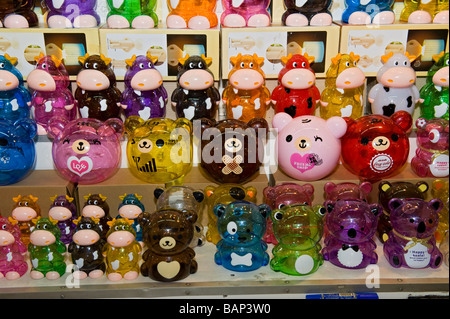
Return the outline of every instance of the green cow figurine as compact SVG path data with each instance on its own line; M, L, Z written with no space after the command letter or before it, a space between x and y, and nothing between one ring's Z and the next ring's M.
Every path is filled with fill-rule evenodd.
M158 23L158 18L155 12L156 0L107 0L107 3L110 10L107 17L107 24L109 28L131 28L130 27L137 29L148 29L156 27Z

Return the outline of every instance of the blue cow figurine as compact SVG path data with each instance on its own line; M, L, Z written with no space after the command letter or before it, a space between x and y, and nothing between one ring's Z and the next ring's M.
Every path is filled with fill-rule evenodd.
M346 8L342 15L342 21L345 23L358 25L371 23L376 24L390 24L394 23L395 15L392 9L392 6L395 0L345 0L345 4Z
M136 239L139 243L143 241L142 236L142 229L140 225L137 220L137 218L141 213L145 211L145 205L141 202L142 196L136 194L125 194L118 197L123 201L119 205L118 209L119 213L118 218L126 218L131 221L134 221L131 225L136 233Z

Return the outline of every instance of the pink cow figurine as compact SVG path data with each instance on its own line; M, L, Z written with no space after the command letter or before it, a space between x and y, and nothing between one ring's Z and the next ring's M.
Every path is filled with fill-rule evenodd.
M28 87L34 90L29 105L31 109L31 113L35 120L38 127L38 135L47 135L47 124L50 118L54 116L59 116L70 121L75 119L77 114L76 102L72 93L68 88L70 82L68 73L63 63L54 55L45 56L42 52L36 59L37 64L35 69L28 74L27 81Z
M268 8L271 0L222 0L222 5L224 9L220 19L223 27L268 27L271 23L271 18L268 12Z
M20 240L21 234L20 229L16 224L17 220L9 220L4 217L0 217L0 279L5 278L9 280L13 280L19 278L25 274L28 269L28 265L23 255L27 252L27 246Z

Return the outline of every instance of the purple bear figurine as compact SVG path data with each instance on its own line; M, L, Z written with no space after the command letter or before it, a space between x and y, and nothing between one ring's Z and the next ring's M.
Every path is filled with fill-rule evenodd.
M325 201L325 206L328 212L326 216L326 222L328 233L324 241L325 246L322 251L324 259L341 268L354 269L366 268L369 264L376 264L378 260L378 256L375 251L377 246L372 239L376 231L377 227L378 218L382 212L382 207L378 204L369 204L362 200L356 199L350 200L339 200L335 202L329 200Z
M49 212L49 216L54 220L58 220L57 225L60 230L61 234L60 240L66 245L72 242L73 233L76 227L76 226L73 220L78 218L77 209L73 198L67 195L62 195L56 196L50 198L52 202Z
M97 27L100 23L100 17L95 11L97 0L44 0L45 4L49 11L47 17L47 23L50 28L92 28Z
M402 267L411 268L438 268L441 264L443 260L443 256L437 247L434 235L439 222L439 212L443 206L441 199L433 199L428 202L421 199L406 199L394 198L389 201L390 215L391 222L393 229L389 234L389 238L384 244L384 254L391 266L398 268Z
M0 217L0 279L5 277L5 278L10 280L17 279L24 275L28 269L28 265L23 255L27 252L27 247L21 240L21 232L17 224L16 226L17 221L11 218Z
M133 115L140 116L143 120L147 120L151 118L161 117L165 117L166 111L166 104L168 97L167 92L163 85L163 79L159 71L154 66L158 58L149 55L145 56L142 55L138 56L134 55L131 59L126 60L128 67L124 80L125 86L126 87L122 94L121 106L124 110L125 118Z

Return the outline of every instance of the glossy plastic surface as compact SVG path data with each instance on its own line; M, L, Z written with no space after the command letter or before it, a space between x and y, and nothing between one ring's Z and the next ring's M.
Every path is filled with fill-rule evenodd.
M156 27L158 24L158 17L155 12L157 3L157 0L125 0L119 1L111 0L107 0L107 3L109 10L107 17L107 24L109 28L127 28L131 27L140 29L144 29Z
M449 267L449 232L447 232L445 236L445 238L440 245L439 248L443 255L445 265L448 267Z
M342 15L342 20L344 23L355 24L365 24L373 22L375 24L390 24L394 22L395 16L392 7L394 0L371 0L367 1L355 0L345 0L345 9Z
M223 27L266 27L271 25L271 18L268 9L271 0L222 0L222 6L224 10L221 15L220 20Z
M28 264L25 259L25 255L27 251L27 247L21 240L21 233L16 220L11 221L4 217L0 217L0 279L5 278L9 280L14 280L19 278L28 272Z
M303 55L297 54L293 55L291 54L281 59L284 64L284 68L280 72L278 76L278 86L272 91L271 96L272 103L275 104L275 113L285 112L294 117L305 115L315 115L316 105L320 99L320 93L315 84L316 77L314 72L309 65L314 61L314 57L310 57L306 53Z
M50 119L48 126L48 135L53 138L52 145L52 155L55 166L59 174L66 179L72 182L82 184L91 184L98 183L107 179L115 174L120 164L121 156L121 148L120 143L123 133L123 124L121 120L116 118L112 118L103 122L99 120L91 118L82 118L68 122L64 119L58 117L54 117Z
M74 202L74 198L67 195L62 195L58 196L56 195L50 198L52 202L49 209L48 214L52 219L57 221L57 225L60 230L61 234L60 240L66 245L72 242L72 236L76 226L73 221L78 218L78 212L76 206Z
M192 166L192 123L184 117L174 121L168 118L156 118L145 121L139 117L135 116L129 116L125 122L126 131L128 135L127 150L128 167L134 175L140 179L150 183L167 183L179 179L189 172Z
M166 24L168 28L174 28L206 29L213 28L218 25L218 19L215 10L217 0L185 0L173 1L176 4L172 5L172 1L167 1L170 12L166 19Z
M97 27L100 23L100 17L97 12L97 0L58 0L60 1L52 0L43 0L48 10L46 20L48 27L53 28L92 28Z
M37 0L0 0L0 27L4 26L8 28L23 28L34 27L38 25L39 21L37 16L34 10L35 4L37 4Z
M33 219L41 217L41 210L39 205L37 202L38 198L32 195L19 196L12 198L15 203L13 207L12 206L10 221L14 223L16 221L21 233L21 239L24 244L28 245L30 241L30 235L33 230L35 226Z
M444 119L435 119L427 120L423 118L416 119L417 134L416 143L417 143L417 147L415 155L411 161L411 167L414 173L421 177L431 177L444 178L449 176L449 121Z
M139 214L145 211L145 207L141 201L142 198L143 197L135 193L133 194L125 194L118 197L121 201L118 208L119 215L115 218L126 218L131 221L133 221L132 226L136 234L136 240L142 243L142 229L138 222L137 218Z
M448 23L449 0L433 0L429 1L425 0L404 0L404 7L400 15L400 21L405 22L413 23L417 23L421 24L434 22L435 23Z
M124 78L125 89L122 94L121 105L124 110L125 118L134 115L139 116L144 120L157 117L165 117L166 111L166 104L168 96L166 89L164 88L162 75L155 67L154 63L157 61L157 57L140 55L140 56L133 55L132 58L126 60L127 66L127 71Z
M110 228L109 222L113 219L110 215L110 210L109 206L107 202L107 197L100 194L89 194L84 197L85 201L82 208L81 213L81 217L92 217L99 220L97 223L101 233L101 238L105 240L108 232Z
M444 239L446 235L449 231L449 180L437 179L432 182L431 192L432 198L436 198L440 199L443 203L443 207L439 213L439 224L436 232L435 233L436 242L441 243ZM448 234L447 236L447 242L448 240ZM447 263L448 266L448 260Z
M282 17L282 21L284 25L291 26L305 26L309 25L318 26L327 26L332 24L332 17L329 8L331 6L332 0L284 0L285 7L287 8Z
M369 200L369 195L372 190L372 184L368 182L363 182L359 184L360 185L350 182L344 182L336 184L332 182L327 182L324 186L325 200L337 201L343 199L347 200L354 199L359 199L368 202Z
M270 101L270 92L265 85L265 75L261 67L264 61L264 57L258 57L257 54L249 55L242 55L240 52L237 56L229 58L233 68L228 75L228 84L222 94L222 99L226 109L227 118L240 120L246 122L256 117L265 118L266 112Z

